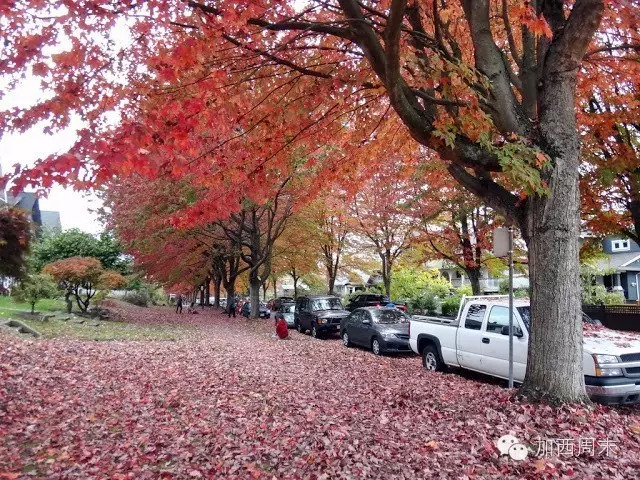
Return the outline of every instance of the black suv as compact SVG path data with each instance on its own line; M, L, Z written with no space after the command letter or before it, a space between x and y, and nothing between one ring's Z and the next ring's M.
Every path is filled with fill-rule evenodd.
M317 338L327 333L339 332L341 320L349 315L349 312L344 309L340 300L338 297L326 295L310 295L297 297L294 318L295 328L302 333L310 329L312 337Z
M348 311L352 311L358 308L368 307L385 306L389 303L389 299L386 295L378 294L361 294L352 298L346 308Z

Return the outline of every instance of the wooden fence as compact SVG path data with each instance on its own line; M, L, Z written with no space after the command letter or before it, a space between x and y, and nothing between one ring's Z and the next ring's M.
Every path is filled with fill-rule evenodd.
M636 331L640 331L640 305L636 304L629 304L627 305L583 305L583 311L592 318L600 320L604 326L615 330Z

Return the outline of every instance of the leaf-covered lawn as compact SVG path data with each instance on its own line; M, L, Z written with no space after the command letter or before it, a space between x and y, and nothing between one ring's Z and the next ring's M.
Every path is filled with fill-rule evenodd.
M509 391L495 385L454 374L424 372L417 357L376 357L364 350L344 348L338 338L317 341L293 331L285 342L272 337L272 321L233 319L211 312L178 316L168 308L123 307L120 312L125 321L139 325L185 325L176 342L144 341L97 342L62 339L30 341L0 335L0 478L8 478L304 478L581 478L637 478L640 471L640 412L639 407L615 409L600 406L590 409L568 406L560 409L512 402ZM492 442L509 432L532 446L536 438L575 440L575 454L540 459L533 452L522 462L500 457ZM579 438L616 442L609 455L576 452Z

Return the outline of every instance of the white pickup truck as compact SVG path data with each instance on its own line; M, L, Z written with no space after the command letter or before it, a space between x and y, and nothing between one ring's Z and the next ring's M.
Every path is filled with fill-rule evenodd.
M508 296L477 296L463 298L456 318L413 316L410 322L410 346L412 350L422 356L423 366L429 370L443 370L446 366L459 367L502 378L508 378L509 340ZM610 404L640 403L640 334L621 332L591 325L584 336L583 365L587 392L594 401ZM525 377L529 336L530 310L529 301L516 299L514 303L514 381L521 383ZM592 334L592 327L598 333ZM586 321L593 321L586 317Z

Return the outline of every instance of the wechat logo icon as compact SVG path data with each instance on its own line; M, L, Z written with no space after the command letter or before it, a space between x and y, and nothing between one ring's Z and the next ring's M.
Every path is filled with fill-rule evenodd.
M496 442L496 446L500 452L501 455L507 455L514 460L521 461L527 458L528 454L528 450L526 446L520 442L515 436L511 435L502 435Z

